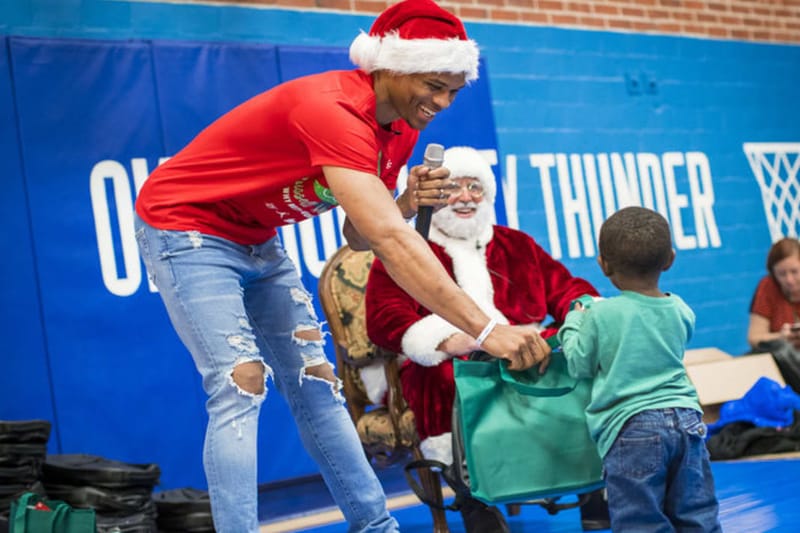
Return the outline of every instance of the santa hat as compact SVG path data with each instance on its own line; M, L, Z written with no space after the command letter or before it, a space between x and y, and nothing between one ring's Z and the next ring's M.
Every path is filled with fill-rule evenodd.
M431 72L464 73L468 82L478 78L478 64L479 52L477 44L467 36L464 26L458 18L441 8L432 0L403 0L385 10L374 22L368 34L362 32L352 43L350 49L350 59L363 70L370 73L377 70L387 70L403 74Z
M444 153L443 166L449 169L451 178L467 177L476 178L479 180L484 190L484 201L490 204L494 202L496 191L496 187L495 176L489 163L486 158L473 148L464 146L457 146L447 149Z

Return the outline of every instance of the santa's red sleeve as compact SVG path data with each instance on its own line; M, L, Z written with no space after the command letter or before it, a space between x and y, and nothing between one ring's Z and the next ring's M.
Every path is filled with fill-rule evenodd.
M598 295L596 290L587 280L575 276L562 264L556 260L528 235L512 228L495 226L495 235L487 251L495 294L495 303L512 324L542 323L549 315L558 325L563 321L573 300L585 294ZM542 334L545 338L557 330L549 327Z
M572 275L564 265L553 258L537 244L535 244L535 252L540 271L545 279L545 283L548 288L547 295L547 304L548 314L554 318L557 323L562 324L568 312L571 302L583 295L599 296L598 292L587 280Z
M371 341L377 345L394 352L404 354L413 361L424 366L434 366L449 358L448 354L437 349L440 343L459 331L456 327L440 317L435 315L418 303L394 282L379 259L375 258L367 283L365 300L367 332ZM446 266L440 247L432 244L432 250Z

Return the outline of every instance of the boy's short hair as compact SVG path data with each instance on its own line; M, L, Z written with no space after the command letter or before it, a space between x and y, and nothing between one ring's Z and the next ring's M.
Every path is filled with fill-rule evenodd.
M614 270L630 275L643 275L662 271L668 264L672 256L672 242L669 224L663 216L650 209L633 206L623 208L610 216L601 226L598 245L600 254Z

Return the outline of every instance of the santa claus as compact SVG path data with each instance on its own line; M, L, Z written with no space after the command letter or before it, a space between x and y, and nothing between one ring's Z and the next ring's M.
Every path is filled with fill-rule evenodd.
M477 150L467 147L454 147L445 151L443 165L449 169L452 183L447 204L432 216L429 243L433 251L459 286L475 300L486 314L501 324L527 325L544 337L555 334L572 301L585 294L597 295L596 289L585 280L575 277L525 233L494 224L495 175L487 161ZM420 305L393 281L377 259L373 264L366 290L367 329L370 338L375 344L403 355L401 374L404 396L415 416L423 454L448 464L452 462L451 435L451 416L455 390L452 357L465 357L479 347L475 339ZM380 379L368 370L361 375L375 401L385 393ZM548 318L554 323L546 328L541 327Z
M494 223L495 176L487 160L476 149L460 146L445 150L443 165L449 169L452 184L447 205L432 215L429 241L430 247L459 286L470 295L486 314L501 324L527 325L544 337L555 334L572 301L585 294L597 295L595 288L585 280L574 276L526 234ZM376 259L371 270L366 292L367 331L372 342L401 355L403 359L400 372L404 396L414 414L423 452L426 458L439 460L449 465L452 461L451 421L455 387L452 358L465 356L480 347L475 339L419 304L393 281L380 261ZM373 401L379 401L386 391L382 369L363 369L362 377ZM468 531L507 531L501 515L492 507L497 526L486 529L486 525L471 528L465 513L464 520ZM547 327L542 326L548 318L552 323ZM478 507L484 515L490 510Z
M503 324L528 325L545 337L556 332L558 323L565 317L571 301L585 294L597 295L596 290L585 280L575 277L525 233L503 226L494 225L495 177L487 161L477 150L467 147L454 147L445 151L443 164L452 172L448 204L433 215L429 239L431 248L460 287L471 296L488 315ZM376 344L406 356L401 371L405 397L415 415L424 453L428 457L450 462L450 414L454 393L452 358L464 356L478 349L475 339L418 304L390 278L380 261L376 260L372 268L366 291L367 328L370 339ZM383 390L366 374L374 400L381 397ZM553 326L543 330L542 324L549 317L555 321Z

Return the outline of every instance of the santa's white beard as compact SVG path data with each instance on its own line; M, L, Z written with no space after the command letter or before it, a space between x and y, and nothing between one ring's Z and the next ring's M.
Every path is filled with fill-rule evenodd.
M490 202L483 201L481 202L458 202L452 205L447 205L432 215L431 221L434 227L449 237L466 240L478 237L482 234L485 229L493 224L493 217L492 206ZM471 208L473 207L476 209L472 217L468 218L462 218L456 213L456 209Z

